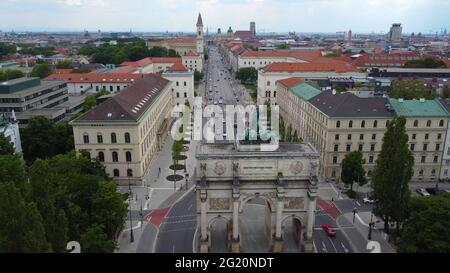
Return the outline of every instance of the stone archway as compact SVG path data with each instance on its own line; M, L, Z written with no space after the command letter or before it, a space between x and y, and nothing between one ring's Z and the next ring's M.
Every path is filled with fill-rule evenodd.
M210 238L209 242L210 244L209 248L209 252L214 253L228 253L229 249L230 234L230 224L231 226L230 219L226 218L220 215L213 218L209 221L208 226L208 237Z
M306 227L302 218L298 216L294 215L286 216L282 221L282 230L283 248L283 252L290 253L298 253L303 251L303 245L305 240L306 234Z

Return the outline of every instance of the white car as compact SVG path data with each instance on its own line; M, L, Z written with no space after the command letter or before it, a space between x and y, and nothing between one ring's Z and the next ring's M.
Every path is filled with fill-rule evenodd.
M216 101L214 101L214 105L217 105L219 103Z
M223 101L221 100L219 100L219 104L223 104Z
M372 199L368 197L364 197L366 198L363 198L363 203L368 204L372 204L376 202Z
M416 189L416 191L419 195L424 196L430 196L430 192L429 194L425 189L421 188L417 188L419 189Z

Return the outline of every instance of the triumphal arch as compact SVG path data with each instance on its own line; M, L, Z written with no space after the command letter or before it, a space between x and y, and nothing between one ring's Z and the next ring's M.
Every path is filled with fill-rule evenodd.
M262 198L267 204L265 227L270 252L283 252L283 231L285 221L291 217L299 247L306 252L312 252L312 238L317 190L317 179L319 160L319 155L312 145L304 143L280 143L277 149L270 151L262 151L258 145L237 141L236 142L212 143L203 142L198 145L196 153L197 167L195 176L197 203L197 229L196 244L198 252L210 252L211 246L211 224L217 217L227 222L227 247L230 252L237 253L241 251L241 226L243 214L243 207L251 200L255 198Z

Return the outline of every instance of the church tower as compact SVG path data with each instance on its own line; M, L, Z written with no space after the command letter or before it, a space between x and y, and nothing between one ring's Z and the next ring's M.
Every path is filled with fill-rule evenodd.
M201 14L199 13L197 22L196 27L197 25L197 52L202 56L203 56L204 50L204 39L203 24Z

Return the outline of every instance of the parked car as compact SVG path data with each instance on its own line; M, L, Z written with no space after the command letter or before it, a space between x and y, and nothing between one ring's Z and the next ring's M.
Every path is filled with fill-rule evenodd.
M330 237L335 237L336 233L331 224L323 224L321 225L326 234Z
M363 203L368 204L372 204L376 202L372 199L373 198L368 197L364 197L363 199Z
M416 191L419 195L424 196L430 196L430 192L429 194L425 189L421 188L417 188L419 189L416 189Z

